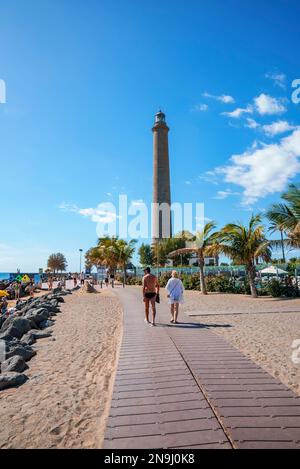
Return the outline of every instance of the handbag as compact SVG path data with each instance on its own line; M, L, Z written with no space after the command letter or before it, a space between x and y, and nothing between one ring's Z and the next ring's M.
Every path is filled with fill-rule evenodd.
M173 291L175 290L176 286L176 284L171 291L167 296L167 298L170 298Z
M156 303L160 303L160 295L158 292L156 295L156 301L155 299Z

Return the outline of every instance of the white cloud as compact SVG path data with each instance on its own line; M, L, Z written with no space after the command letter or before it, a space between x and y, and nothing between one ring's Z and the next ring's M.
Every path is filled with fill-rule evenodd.
M199 179L209 183L212 184L217 185L219 184L217 178L216 172L214 171L206 171L205 173L199 176Z
M284 73L278 72L271 72L265 74L265 77L273 81L275 85L279 86L281 88L285 89L286 87L286 76Z
M286 111L286 108L282 101L282 99L278 99L266 94L262 93L260 95L255 98L254 99L255 106L257 111L260 115L267 115L278 114L282 113Z
M70 204L62 203L59 207L61 210L77 213L89 219L93 222L98 223L102 223L104 224L113 222L118 217L115 211L111 210L112 204L108 203L103 203L99 204L96 208L80 208L74 204ZM109 211L108 206L110 209Z
M64 202L62 202L59 206L60 209L64 211L74 212L78 212L78 208L77 205L73 204L69 204Z
M230 189L227 189L223 191L218 191L216 196L213 198L221 200L225 199L230 196L235 195L240 195L240 193L239 192L235 192Z
M231 104L235 102L235 100L232 96L223 94L219 96L211 94L207 92L206 92L201 95L204 97L214 99L219 101L225 104Z
M221 114L232 118L239 118L244 114L251 113L249 114L253 113L253 109L252 106L249 105L245 108L238 108L233 111L229 112L224 112Z
M223 95L218 97L219 101L220 101L226 104L232 104L236 101L235 100L232 96L228 95Z
M185 182L186 185L191 185L191 181L188 180L186 181Z
M106 204L100 204L96 207L98 208L93 208L79 209L78 213L88 218L93 222L98 223L102 223L104 224L113 222L117 217L116 213L113 211L107 210L105 207Z
M214 173L225 178L226 183L232 183L243 188L243 198L242 203L246 205L251 205L260 198L276 192L283 191L291 178L295 177L300 170L300 164L299 160L300 152L300 129L296 129L288 136L282 139L278 144L260 145L259 147L251 149L240 155L232 155L230 164L226 166L217 168Z
M253 114L255 110L261 115L267 115L278 114L286 112L286 107L282 98L278 99L266 94L262 93L253 99L254 104L249 104L243 108L239 107L232 111L228 112L222 112L221 114L228 117L235 119L239 119L245 114ZM260 125L252 119L247 119L248 123L245 127L255 128Z
M247 123L246 122L245 127L253 129L255 129L261 126L260 125L260 124L253 119L252 118L248 118L246 119Z
M297 128L297 126L291 125L288 121L282 120L277 121L270 124L268 124L262 125L255 120L251 118L247 118L246 121L245 127L249 128L254 129L260 128L267 136L272 137L278 134L281 134L286 132L291 131Z
M204 112L208 110L208 105L206 104L199 104L197 105L196 105L190 110L195 111L199 111Z
M271 137L276 135L279 134L284 133L288 131L294 130L296 127L292 125L291 125L286 121L281 120L268 125L263 125L262 128L266 135Z

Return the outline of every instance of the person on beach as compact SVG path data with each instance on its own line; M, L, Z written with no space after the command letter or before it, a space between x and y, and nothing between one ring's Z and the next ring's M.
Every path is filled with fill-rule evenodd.
M13 282L12 284L8 285L10 286L6 288L7 293L9 294L9 298L10 300L15 298L15 290Z
M159 285L158 280L156 276L152 274L149 267L144 270L145 275L144 275L142 283L143 289L143 299L145 306L145 323L155 326L156 308L156 299L159 292ZM149 308L151 302L152 314L152 321L150 324L149 317Z
M48 279L48 290L51 291L52 291L53 287L53 279L51 275Z
M80 280L81 286L84 286L84 282L85 278L84 272L81 272L80 276Z
M179 304L183 304L183 298L184 288L182 282L178 277L178 274L176 270L172 270L172 276L169 280L166 286L166 291L167 289L169 299L168 303L170 304L171 320L170 322L176 324L178 323Z
M77 286L77 274L74 274L73 281L74 288L78 287Z
M113 271L110 275L110 279L112 288L114 288L114 284L115 278Z
M29 284L28 290L31 298L35 297L34 296L35 285L33 281L32 280Z
M20 281L16 281L15 286L15 299L18 300L20 299L21 291L21 283Z
M2 300L2 302L0 310L2 315L5 316L5 315L8 316L8 302L6 298L4 297Z

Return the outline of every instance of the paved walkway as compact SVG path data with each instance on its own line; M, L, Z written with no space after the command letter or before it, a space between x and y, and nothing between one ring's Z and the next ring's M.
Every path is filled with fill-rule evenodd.
M169 323L168 304L158 305L157 327L151 327L143 323L143 307L140 289L128 286L125 290L117 287L115 291L124 308L124 332L110 411L104 442L105 449L140 448L148 449L155 448L300 448L300 398L280 382L275 379L219 336L210 331L208 327L194 322L181 312L180 323L176 326Z

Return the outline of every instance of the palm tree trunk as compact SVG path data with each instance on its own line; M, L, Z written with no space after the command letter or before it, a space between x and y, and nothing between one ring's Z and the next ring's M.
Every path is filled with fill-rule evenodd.
M281 238L281 244L282 250L283 260L284 264L286 262L285 259L285 252L284 247L283 236L283 232L284 231L280 230Z
M248 276L249 280L251 295L253 298L257 298L258 296L257 289L255 283L255 269L254 265L251 265L247 267Z
M199 266L200 284L200 288L201 292L203 295L207 295L207 291L206 286L204 274L204 260L202 256L199 256L198 260Z
M126 280L126 263L123 267L123 288L125 288Z

